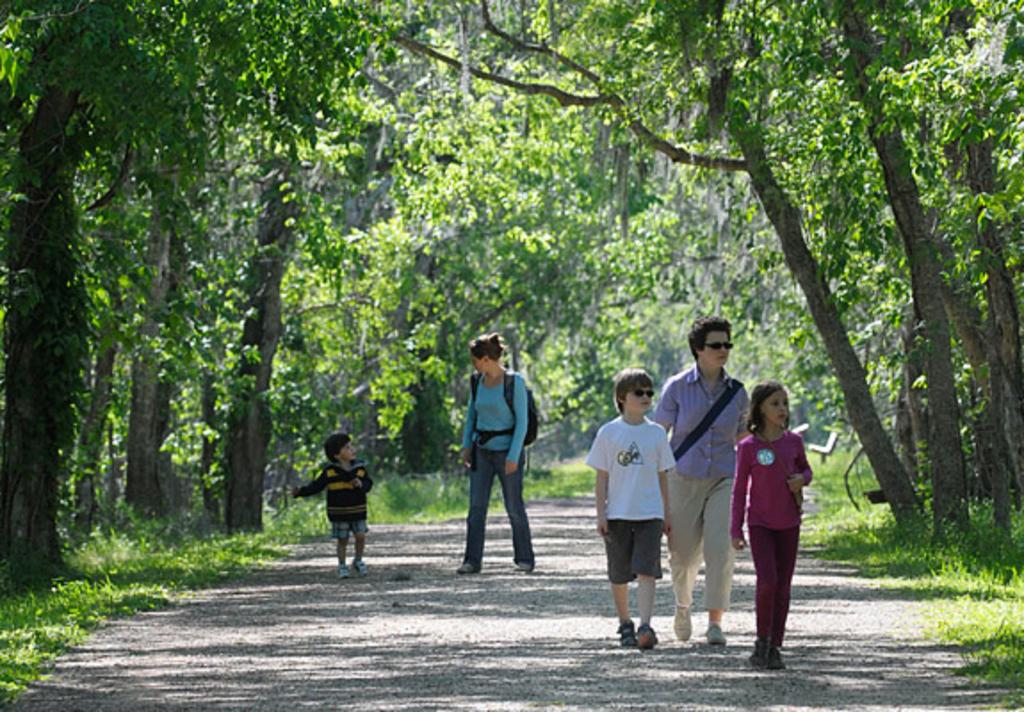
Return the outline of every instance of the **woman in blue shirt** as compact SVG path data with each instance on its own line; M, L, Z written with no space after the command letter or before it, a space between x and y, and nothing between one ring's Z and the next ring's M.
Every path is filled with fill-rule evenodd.
M521 571L532 572L535 563L529 523L522 494L523 490L524 443L528 419L526 386L521 376L507 371L501 364L504 344L499 334L493 333L473 339L470 344L470 354L475 372L464 427L461 455L462 461L470 471L470 503L467 521L467 539L463 564L456 570L460 574L479 573L482 565L487 512L494 476L499 475L505 508L512 526L515 567ZM511 379L512 403L511 409L506 398L506 379Z

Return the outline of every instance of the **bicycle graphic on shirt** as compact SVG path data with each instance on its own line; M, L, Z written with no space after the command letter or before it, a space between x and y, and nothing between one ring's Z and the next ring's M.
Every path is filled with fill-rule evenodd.
M634 441L627 450L620 451L617 456L617 461L621 466L626 467L634 464L639 465L643 465L643 459L639 448Z

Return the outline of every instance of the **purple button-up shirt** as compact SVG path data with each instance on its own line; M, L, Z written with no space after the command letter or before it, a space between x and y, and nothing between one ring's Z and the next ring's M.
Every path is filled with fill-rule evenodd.
M676 463L676 470L679 474L696 478L710 478L732 477L735 469L735 446L737 435L745 433L744 420L749 401L745 388L740 388L709 428ZM701 421L717 400L731 378L723 369L722 376L709 392L696 366L694 366L668 379L663 388L653 419L664 426L671 427L670 445L674 451Z

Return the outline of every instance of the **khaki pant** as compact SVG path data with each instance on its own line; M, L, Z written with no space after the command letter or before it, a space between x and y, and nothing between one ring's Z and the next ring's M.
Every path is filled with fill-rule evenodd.
M672 473L668 479L668 486L671 526L669 543L671 574L677 605L688 607L692 604L694 583L703 557L705 565L704 605L706 610L717 609L729 610L734 557L729 531L732 478L702 479L687 477Z

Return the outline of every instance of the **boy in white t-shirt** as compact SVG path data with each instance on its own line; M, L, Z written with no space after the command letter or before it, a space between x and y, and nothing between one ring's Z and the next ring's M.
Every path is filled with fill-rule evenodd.
M655 600L655 579L661 578L661 535L669 533L669 501L667 493L667 477L675 462L664 428L645 418L655 392L652 378L643 369L625 369L616 375L614 381L615 403L621 415L600 428L585 462L596 470L596 497L597 531L604 538L608 562L608 572L613 598L620 623L618 630L621 645L649 649L656 645L657 637L650 624ZM638 581L636 601L641 625L636 629L629 615L628 585L635 577Z

